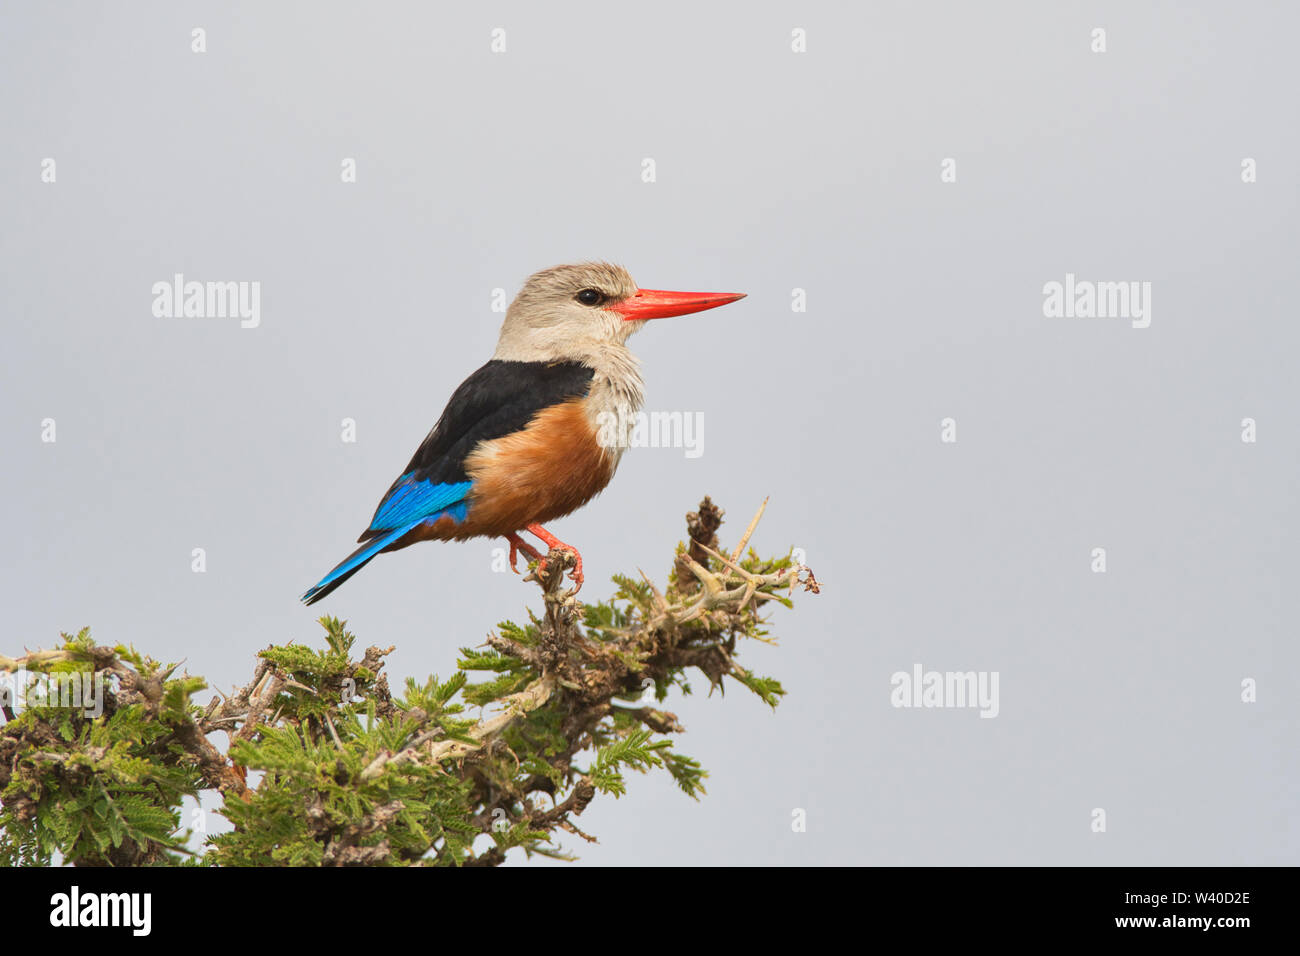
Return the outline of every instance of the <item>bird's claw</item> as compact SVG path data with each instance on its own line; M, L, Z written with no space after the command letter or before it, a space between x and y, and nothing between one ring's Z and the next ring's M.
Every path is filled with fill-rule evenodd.
M556 538L548 532L539 524L533 524L528 526L526 530L540 538L552 551L560 551L573 556L573 567L569 574L575 585L571 593L576 595L580 589L584 580L582 558L577 549ZM538 566L538 575L544 571L546 559L542 558Z
M516 535L507 535L506 539L510 546L508 560L512 571L516 574L521 573L517 567L517 561L518 553L522 551L528 560L535 561L543 560L541 554Z
M573 556L574 565L568 572L568 577L575 583L571 593L575 595L579 592L585 579L582 568L582 557L575 549L565 549L564 553ZM544 573L549 555L542 558L538 566L539 575Z

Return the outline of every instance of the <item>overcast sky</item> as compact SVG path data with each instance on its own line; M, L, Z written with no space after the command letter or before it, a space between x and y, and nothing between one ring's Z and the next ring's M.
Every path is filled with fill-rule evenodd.
M423 545L380 558L314 609L296 598L344 555L458 383L490 356L502 316L492 305L540 267L591 258L622 262L643 287L749 293L728 308L654 323L630 342L644 363L648 409L702 416L702 447L632 449L606 493L551 529L584 551L588 598L607 595L609 574L641 568L662 580L689 511L706 492L729 511L722 539L732 543L765 495L772 501L753 544L769 554L802 547L825 589L772 616L780 646L743 647L741 662L783 681L790 694L775 714L745 690L668 701L687 728L678 745L709 768L708 795L695 804L663 774L632 778L626 797L597 799L579 821L600 845L565 844L588 864L1297 864L1297 823L1297 374L1297 8L1283 4L773 4L535 5L160 3L0 6L0 371L7 654L90 624L99 643L130 642L226 688L249 677L255 652L273 642L320 642L319 612L346 617L364 644L394 645L389 681L452 672L457 649L540 603L535 587L492 569L492 541ZM258 283L257 317L172 317L151 290L179 273L189 280ZM996 674L997 708L899 707L896 673ZM1079 307L1053 315L1053 282Z

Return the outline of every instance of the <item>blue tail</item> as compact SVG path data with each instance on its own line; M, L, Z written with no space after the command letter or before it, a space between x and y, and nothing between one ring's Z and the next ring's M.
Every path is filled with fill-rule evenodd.
M308 606L325 597L363 567L386 547L392 544L418 525L421 521L416 521L396 529L384 535L366 542L333 569L315 585L300 598Z

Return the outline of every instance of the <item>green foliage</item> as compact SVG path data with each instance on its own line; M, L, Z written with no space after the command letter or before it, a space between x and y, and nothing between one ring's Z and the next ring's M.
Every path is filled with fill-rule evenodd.
M734 676L770 706L775 709L780 699L786 692L776 679L754 675L751 671L739 667Z
M248 800L227 799L223 813L234 826L234 831L211 838L210 861L218 865L320 865L330 854L356 848L386 851L353 855L373 865L399 865L420 859L434 849L440 862L456 862L464 855L478 830L471 821L468 805L469 782L429 766L385 764L376 774L365 773L376 757L402 749L421 725L404 715L378 719L372 700L361 714L354 705L344 705L331 720L336 734L315 734L302 724L267 728L255 742L239 741L231 747L231 755L240 765L266 775ZM374 825L377 812L387 823ZM391 819L381 808L391 808Z
M587 773L597 790L619 796L626 792L626 782L617 769L620 765L643 772L652 767L663 766L663 759L658 752L672 746L672 741L667 739L651 742L652 732L645 730L633 730L600 750L594 763Z
M698 800L699 795L706 793L702 780L709 774L702 768L698 761L684 755L670 752L662 755L665 766L680 788L687 795Z
M89 714L58 699L35 699L0 727L0 865L45 865L58 860L114 865L496 865L512 850L571 860L556 839L561 829L580 834L573 820L597 794L624 795L628 772L666 771L685 795L699 800L707 773L696 760L673 750L677 717L644 704L691 692L688 671L702 671L712 687L731 677L774 708L786 692L777 680L755 675L734 661L738 638L764 638L762 602L790 603L782 590L803 582L788 558L762 560L751 550L734 568L713 557L680 580L681 562L662 593L645 580L616 574L612 599L575 608L564 601L555 581L545 586L546 612L520 625L506 620L483 648L462 647L452 677L404 680L400 695L390 694L383 670L385 651L371 646L358 661L346 622L324 616L324 647L290 643L261 650L257 675L248 686L201 709L192 699L206 684L127 647L96 647L87 630L64 638L58 649L15 660L0 657L0 666L100 682L103 712ZM207 792L231 827L198 846L181 826L181 801ZM208 738L220 730L229 742L224 752Z
M176 740L176 729L191 717L190 696L205 686L201 678L170 678L171 670L127 647L114 649L120 665L157 696L126 704L109 686L121 677L92 667L94 647L86 628L76 636L62 635L65 658L34 668L24 696L28 706L2 727L0 754L6 767L0 775L0 865L49 865L57 856L89 865L180 863L188 834L179 832L182 797L198 795L200 775ZM85 687L99 682L101 714L93 716L93 706L64 706L69 700L56 692L42 699L35 694L41 683L75 674ZM84 705L91 695L78 698Z

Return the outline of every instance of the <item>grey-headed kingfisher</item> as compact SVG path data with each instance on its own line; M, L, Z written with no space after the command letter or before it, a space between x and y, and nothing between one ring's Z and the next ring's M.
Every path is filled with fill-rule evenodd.
M629 430L644 401L643 384L637 361L625 343L647 320L702 311L744 298L742 294L692 293L639 289L625 269L604 262L553 267L531 276L508 308L494 356L456 388L440 418L380 502L358 548L301 597L309 605L325 597L382 552L400 549L419 541L503 537L509 542L512 569L519 551L539 562L545 559L519 536L526 530L550 547L573 552L575 592L583 584L582 560L578 550L552 536L542 525L578 509L608 485L627 445L627 434L611 434L610 421Z

